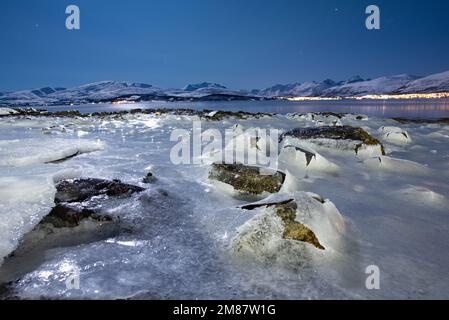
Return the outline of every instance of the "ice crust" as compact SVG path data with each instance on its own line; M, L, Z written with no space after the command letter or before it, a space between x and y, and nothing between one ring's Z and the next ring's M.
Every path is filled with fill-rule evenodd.
M343 116L336 125L361 126L385 144L386 157L375 153L362 158L329 146L317 149L315 145L299 145L318 154L307 167L303 151L281 151L287 177L279 196L300 198L299 203L307 203L310 191L328 200L329 209L318 203L309 211L311 227L316 229L317 235L330 250L316 253L313 248L299 249L302 264L297 264L287 255L280 255L281 264L262 264L263 253L258 254L258 259L241 259L232 252L232 241L244 225L259 223L258 212L242 210L240 206L248 202L228 195L207 180L209 165L173 165L170 161L170 150L174 143L169 140L172 129L192 129L192 116L127 114L120 118L104 117L79 119L50 117L0 118L0 256L5 257L20 244L20 239L53 207L54 183L64 178L83 177L114 179L146 187L143 193L121 201L113 201L104 209L107 214L120 217L121 229L119 236L74 246L52 248L42 253L38 264L11 286L12 294L22 298L117 298L230 299L403 298L449 298L447 274L449 242L448 187L449 168L448 126L432 124L400 124L392 120L351 116ZM275 116L270 117L202 122L203 130L210 128L227 129L237 124L244 128L276 128L285 131L300 127L315 127L323 124L310 116ZM370 291L365 289L366 267L374 264L381 269L381 290ZM408 143L396 143L384 139L379 127L397 127L414 138ZM337 228L325 229L329 220L318 218L326 209L344 221L344 232L336 232ZM80 290L68 290L64 282L76 270L80 271ZM158 178L156 184L144 185L142 180L149 170ZM58 163L47 163L69 155L74 151L82 151L79 155ZM269 225L275 230L280 221L272 218ZM45 128L53 128L49 135ZM319 120L334 122L331 118ZM15 258L6 258L13 264Z

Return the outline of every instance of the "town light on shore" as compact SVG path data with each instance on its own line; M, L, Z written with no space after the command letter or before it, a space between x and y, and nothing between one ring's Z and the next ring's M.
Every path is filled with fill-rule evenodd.
M317 101L340 100L383 100L398 99L396 100L403 99L434 99L449 98L449 92L443 92L439 93L424 93L402 94L390 94L374 95L376 94L370 95L357 96L341 97L280 97L278 98L290 101Z

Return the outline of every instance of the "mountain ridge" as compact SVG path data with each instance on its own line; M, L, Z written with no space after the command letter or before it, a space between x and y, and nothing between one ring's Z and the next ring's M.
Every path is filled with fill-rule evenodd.
M368 95L434 93L449 92L449 70L423 77L405 74L379 77L374 79L364 79L359 76L354 76L346 80L338 81L327 79L320 82L314 81L300 83L296 82L285 84L279 84L263 89L246 90L230 89L218 83L208 82L189 84L181 89L165 89L150 84L134 82L126 82L109 80L90 83L71 88L53 87L45 87L34 89L0 93L0 105L9 106L36 106L66 104L76 104L102 102L113 102L121 100L138 101L164 100L169 101L204 101L265 99L299 97L337 97L344 98L359 97Z

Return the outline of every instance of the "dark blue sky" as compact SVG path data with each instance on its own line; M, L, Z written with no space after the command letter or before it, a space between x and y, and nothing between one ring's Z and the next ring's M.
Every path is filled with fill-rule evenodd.
M295 81L322 80L326 78L341 80L357 74L366 77L406 73L422 75L449 70L449 0L419 1L391 0L382 1L328 0L132 0L121 1L103 0L0 0L0 7L0 91L23 89L49 85L68 87L101 80L118 80L148 83L163 87L181 87L188 83L208 81L221 83L232 88L258 88ZM368 31L365 27L365 7L370 4L377 4L381 10L381 31ZM81 31L70 31L65 28L65 7L70 4L79 5L81 12Z

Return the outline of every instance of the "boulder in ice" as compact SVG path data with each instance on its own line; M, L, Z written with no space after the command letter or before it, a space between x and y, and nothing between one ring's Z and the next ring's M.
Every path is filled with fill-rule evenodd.
M303 192L296 192L291 194L271 196L257 203L243 206L243 210L258 210L255 216L238 228L236 236L231 241L231 250L236 256L265 263L277 263L295 267L309 261L315 255L330 254L339 248L339 243L345 231L345 223L337 208L330 201L326 200L315 194Z
M226 164L216 163L211 166L209 173L209 179L217 183L218 181L218 186L223 186L224 190L229 192L233 195L240 196L250 196L263 197L273 193L277 193L281 189L286 177L285 173L267 168L243 165L244 164Z
M281 136L282 141L282 145L295 144L299 142L303 144L306 143L318 148L320 147L341 150L352 151L359 157L364 158L379 155L385 155L385 151L383 146L380 141L361 128L349 126L337 126L333 127L327 126L311 128L297 128L287 132Z

